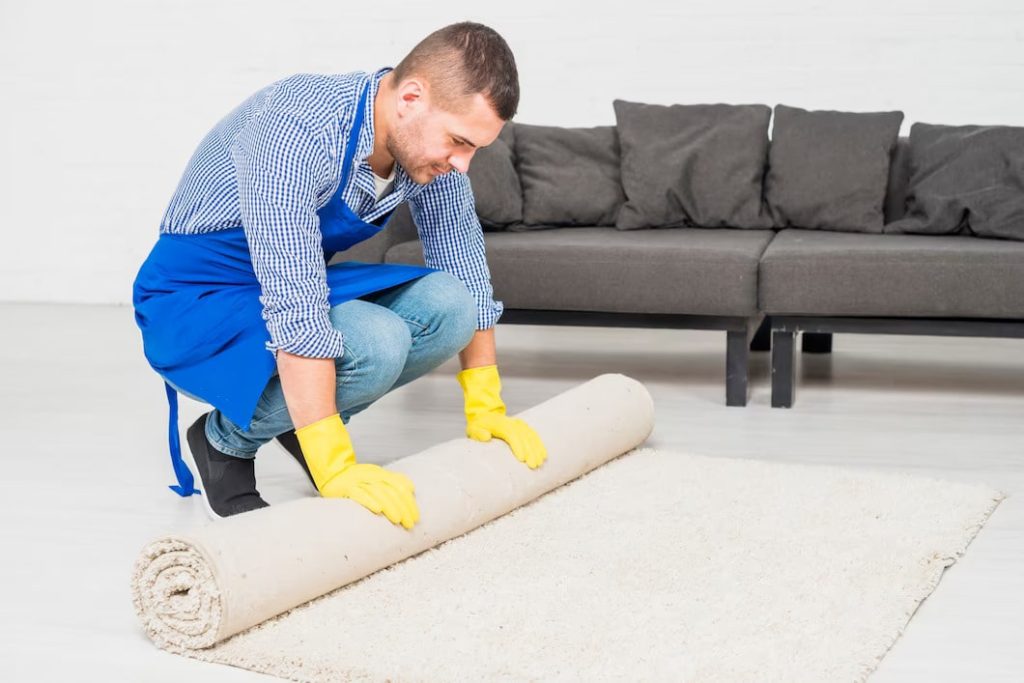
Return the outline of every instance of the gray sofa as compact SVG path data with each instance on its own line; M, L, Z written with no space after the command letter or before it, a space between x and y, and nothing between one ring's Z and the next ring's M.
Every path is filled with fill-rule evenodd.
M893 135L891 116L887 124L893 139L887 158L877 226L861 231L798 228L766 209L762 228L754 216L743 230L721 225L622 229L613 224L586 225L587 208L574 181L599 189L592 202L604 213L592 217L609 223L608 196L615 193L614 166L599 158L596 166L573 170L565 159L548 159L551 186L540 192L536 172L522 154L542 155L547 137L565 130L570 152L577 134L604 136L601 149L618 152L618 140L607 146L608 127L563 130L509 123L501 137L504 151L480 150L469 171L482 221L495 296L506 304L502 323L638 326L723 330L726 334L726 404L738 406L747 404L749 352L772 349L772 406L789 407L794 401L796 336L802 333L804 352L830 352L833 333L881 333L1024 337L1024 212L1020 213L1021 240L978 236L961 226L958 234L905 234L908 205L920 220L926 191L918 189L917 203L908 198L913 174L932 177L912 164L910 139ZM409 211L403 207L380 235L333 259L422 264L423 255ZM524 225L514 220L545 210L542 203L566 189L569 223L561 225ZM511 154L517 178L495 164L498 154ZM516 144L517 129L535 137L536 146ZM522 216L506 210L521 196L528 200ZM493 217L512 216L511 225L496 225ZM786 163L780 155L776 167L780 175ZM814 204L791 193L797 203ZM764 115L752 106L745 114Z

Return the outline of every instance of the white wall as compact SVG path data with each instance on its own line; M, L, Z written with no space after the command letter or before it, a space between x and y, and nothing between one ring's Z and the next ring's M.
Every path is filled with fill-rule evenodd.
M1009 0L937 1L860 0L856 2L731 0L595 2L445 2L308 0L276 3L265 0L202 1L96 0L89 2L0 0L0 235L0 301L130 302L131 280L156 237L158 223L193 148L213 123L250 92L275 79L299 71L342 72L395 64L417 40L441 25L468 18L490 24L505 36L517 55L523 96L517 121L556 125L614 124L613 98L662 103L782 103L814 109L860 110L900 109L906 113L905 135L911 122L1024 124L1024 6Z

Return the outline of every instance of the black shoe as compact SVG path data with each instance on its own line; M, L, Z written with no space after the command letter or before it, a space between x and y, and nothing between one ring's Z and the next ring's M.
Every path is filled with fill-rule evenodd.
M215 449L204 435L208 412L195 421L186 432L192 464L197 474L208 512L215 518L221 518L269 506L261 497L255 485L254 460L230 456Z
M311 485L316 492L319 493L318 489L306 462L296 435L293 429L281 434L276 437L277 442L289 453L302 468L308 478Z

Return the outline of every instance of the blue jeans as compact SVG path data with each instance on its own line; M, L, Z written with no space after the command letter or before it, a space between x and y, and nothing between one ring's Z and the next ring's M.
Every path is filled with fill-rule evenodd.
M344 333L343 356L335 360L337 381L336 404L344 422L389 392L431 371L466 347L476 330L476 305L466 286L450 274L438 271L398 286L333 306L329 313L332 325ZM217 450L236 457L253 458L261 445L293 428L278 375L274 373L261 395L248 432L214 408L206 422L206 436Z

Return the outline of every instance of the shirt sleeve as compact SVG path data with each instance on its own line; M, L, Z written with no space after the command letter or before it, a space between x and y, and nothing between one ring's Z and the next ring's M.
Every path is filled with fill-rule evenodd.
M238 183L240 212L254 270L261 287L262 315L271 336L265 347L276 355L279 349L300 356L320 358L341 357L343 353L343 335L332 326L329 317L329 291L326 279L326 265L317 210L317 196L328 190L331 182L329 158L321 143L296 116L272 111L266 111L236 138L231 150Z
M487 262L482 228L476 213L474 200L468 176L458 171L452 171L434 179L424 190L409 200L410 208L423 248L426 266L451 273L465 284L477 303L477 327L482 330L492 328L503 313L503 303L494 300L490 274Z

